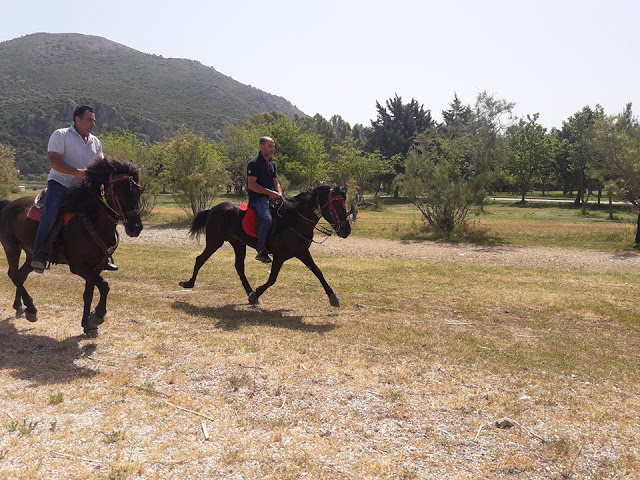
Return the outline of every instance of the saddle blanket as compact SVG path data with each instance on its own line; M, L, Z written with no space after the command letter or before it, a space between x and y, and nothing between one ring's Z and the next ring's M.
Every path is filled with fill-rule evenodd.
M242 225L243 229L248 235L252 237L257 238L256 224L257 216L256 209L250 208L246 202L240 203L240 210L246 212L242 220Z
M27 214L28 218L39 222L41 218L42 213L42 209L37 207L37 205L33 205L29 210ZM63 218L64 224L68 224L75 215L75 212L65 212Z

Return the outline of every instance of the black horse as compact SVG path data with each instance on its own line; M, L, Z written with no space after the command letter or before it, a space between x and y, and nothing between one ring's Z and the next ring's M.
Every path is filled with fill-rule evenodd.
M142 191L136 167L131 164L106 159L97 161L87 169L82 186L68 190L62 211L75 214L70 221L63 226L51 251L50 259L52 263L67 263L71 272L85 279L84 305L81 325L86 335L92 338L98 336L98 326L103 323L107 311L106 306L109 285L99 274L118 244L116 225L120 222L124 223L126 235L137 237L143 228L140 216L139 198ZM31 270L32 251L39 222L28 217L28 212L34 204L35 196L29 196L10 201L0 201L0 241L4 248L9 266L8 275L16 287L16 293L13 305L18 319L24 312L27 319L32 322L37 321L37 311L32 298L24 287L24 283ZM99 289L100 299L92 314L91 308L95 286ZM26 262L19 268L21 249L26 252Z
M332 230L324 229L325 234L335 233L344 239L352 232L345 205L346 195L345 189L339 187L319 186L311 191L303 192L291 199L285 200L275 211L273 229L267 241L267 249L274 255L270 275L267 282L253 291L244 273L244 263L247 246L255 248L258 240L243 231L242 220L245 214L237 203L224 202L208 210L199 212L193 220L190 230L192 237L206 231L206 248L196 259L192 276L189 280L180 282L180 287L193 288L199 270L212 254L227 241L232 245L235 253L235 267L246 293L250 304L257 304L259 298L276 280L283 263L289 259L295 257L302 261L315 275L322 284L332 306L339 307L339 299L326 281L322 273L312 258L309 248L313 240L314 230L323 228L317 225L322 216L331 225Z

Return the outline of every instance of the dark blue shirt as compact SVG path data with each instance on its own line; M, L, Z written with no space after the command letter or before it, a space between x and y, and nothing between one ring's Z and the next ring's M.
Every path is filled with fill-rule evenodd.
M247 171L247 177L251 176L256 177L256 180L259 185L265 188L273 190L274 188L273 178L277 178L276 167L273 161L267 161L260 152L258 155L248 162ZM255 199L266 195L260 194L251 190L248 190L248 195L250 204Z

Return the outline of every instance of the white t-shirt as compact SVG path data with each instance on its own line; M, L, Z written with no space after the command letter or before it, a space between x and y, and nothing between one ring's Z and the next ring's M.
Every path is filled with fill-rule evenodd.
M74 126L60 129L53 132L48 143L48 151L62 154L62 161L68 165L75 168L85 168L91 165L95 160L104 158L101 143L98 138L90 134L86 143L82 137L76 130ZM81 179L70 175L64 174L51 168L47 179L53 180L68 188L74 186L78 186L82 183Z

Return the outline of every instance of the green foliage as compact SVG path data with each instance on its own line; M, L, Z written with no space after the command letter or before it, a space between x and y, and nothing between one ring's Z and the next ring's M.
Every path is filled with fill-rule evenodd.
M258 140L263 136L262 129L259 125L245 123L235 126L227 124L223 133L224 163L230 177L231 181L244 186L246 182L247 170L247 162L258 153Z
M451 234L456 227L462 224L470 213L472 206L481 206L485 193L484 188L489 177L486 172L476 170L476 166L470 160L471 139L467 137L452 139L436 134L420 136L417 147L410 152L405 163L407 173L398 179L401 183L404 191L422 214L424 221L437 230Z
M628 104L624 112L619 115L598 117L594 124L594 130L593 145L597 161L592 163L587 171L588 175L603 183L605 191L614 199L635 203L640 196L640 125L631 113L631 104Z
M145 187L144 194L140 197L140 202L143 214L147 215L151 213L157 202L157 198L163 187L163 178L161 174L163 167L161 160L161 156L147 143L141 140L137 135L130 132L122 131L108 134L101 138L104 153L108 157L114 157L120 160L133 163L138 167L140 176L140 183Z
M21 425L18 421L14 420L11 421L8 426L8 431L13 432L17 430L20 434L25 435L29 435L35 430L39 423L38 421L29 421L28 423L26 419L24 419Z
M62 403L64 398L64 394L61 392L59 392L55 394L51 394L49 398L49 404L54 405Z
M224 168L222 149L219 144L209 141L183 128L179 134L161 148L163 162L166 167L166 179L176 202L187 214L194 216L200 211L210 208L216 196L228 181L228 174Z
M14 150L8 146L0 143L0 198L7 198L8 194L16 189L18 182L18 172L15 166Z
M331 165L332 180L338 184L345 182L357 182L363 189L374 188L378 185L381 177L394 171L390 161L377 152L373 153L367 153L356 146L355 140L351 137L347 137L338 145L333 148L333 161Z
M309 126L302 122L291 120L284 115L276 113L270 113L252 117L235 128L227 129L228 134L225 139L232 137L232 151L237 152L251 153L244 159L242 181L246 180L246 165L250 158L257 154L259 137L266 136L272 137L276 145L274 157L277 166L278 176L283 188L289 184L294 187L303 189L310 187L316 183L327 179L329 171L327 160L328 156L322 136L312 130L308 130ZM242 163L237 154L238 167ZM253 149L250 148L253 141Z
M526 194L534 183L542 181L544 173L548 171L558 149L558 139L554 136L547 134L546 129L536 122L540 114L536 114L532 117L527 115L527 122L521 119L518 124L511 127L507 133L507 137L511 154L505 163L505 169L513 178L516 185L521 193L521 201L524 202Z
M566 141L566 148L567 170L576 178L578 192L575 203L581 203L585 213L590 191L598 186L594 179L589 176L589 171L593 169L597 160L597 155L595 138L596 132L595 126L597 119L605 116L602 108L598 106L594 110L587 106L572 116L563 124L561 135Z
M414 140L417 135L433 127L434 123L429 110L425 110L414 98L407 104L402 103L402 98L396 94L396 96L386 101L386 107L381 106L379 102L375 102L378 113L377 119L372 122L372 130L369 147L373 151L377 150L388 159L398 154L403 160L412 146ZM398 174L403 170L402 162L397 167Z
M103 443L108 444L112 444L117 442L123 438L124 436L121 431L117 430L114 430L110 432L103 433L104 436Z

